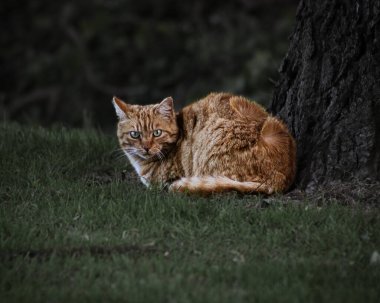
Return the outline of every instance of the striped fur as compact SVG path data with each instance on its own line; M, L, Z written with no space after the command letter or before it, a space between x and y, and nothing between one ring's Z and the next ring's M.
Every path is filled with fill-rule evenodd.
M269 115L262 107L242 97L224 93L213 93L198 101L189 105L176 114L173 108L173 99L169 97L158 104L143 106L127 104L115 97L114 104L119 120L117 133L121 147L127 156L143 183L147 186L154 184L168 186L170 191L206 194L229 191L236 191L244 193L260 193L269 194L286 191L292 183L295 175L296 145L286 126L278 119ZM131 131L141 134L139 138L131 138ZM157 128L161 131L159 136L152 135Z

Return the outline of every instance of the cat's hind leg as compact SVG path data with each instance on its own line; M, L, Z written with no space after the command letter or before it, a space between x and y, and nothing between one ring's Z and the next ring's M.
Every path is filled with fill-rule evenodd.
M192 193L204 195L208 195L213 193L217 193L231 191L235 191L243 193L256 193L271 194L275 191L270 185L265 182L253 182L249 181L243 182L238 181L222 176L212 177L214 176L204 176L200 177L188 177L182 178L172 183L169 187L169 191L174 192L179 192Z

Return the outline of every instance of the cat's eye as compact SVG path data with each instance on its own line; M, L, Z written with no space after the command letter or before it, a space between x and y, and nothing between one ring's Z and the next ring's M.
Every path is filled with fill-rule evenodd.
M158 137L162 134L162 130L158 129L157 129L153 131L153 136Z
M140 137L140 132L136 131L130 131L129 133L132 138L136 139Z

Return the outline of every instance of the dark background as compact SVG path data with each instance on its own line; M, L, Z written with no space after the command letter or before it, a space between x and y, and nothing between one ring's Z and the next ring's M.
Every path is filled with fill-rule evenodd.
M146 104L157 102L167 96L173 96L177 110L212 91L226 91L247 96L267 106L271 101L274 84L278 78L278 69L289 45L289 37L293 28L298 0L181 1L175 0L140 0L49 1L43 0L21 1L2 0L0 6L1 21L0 80L0 103L1 119L44 125L59 123L76 127L99 127L106 130L113 129L116 120L111 103L113 94L131 103Z

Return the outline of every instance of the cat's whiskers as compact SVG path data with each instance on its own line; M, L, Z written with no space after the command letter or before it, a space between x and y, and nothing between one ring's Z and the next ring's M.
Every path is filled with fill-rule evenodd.
M161 162L163 162L165 159L165 155L160 149L157 154Z
M149 158L154 158L154 157L158 158L158 159L162 164L163 160L164 162L165 156L159 148L154 148L153 152L155 153Z
M130 148L126 148L125 151L127 154L131 156L135 156L141 159L146 160L150 159L152 157L148 157L144 155L144 151L140 149L136 148L132 148L134 147Z
M163 160L159 152L158 152L153 156L157 156L158 160L161 162L163 162Z
M120 149L117 149L111 152L112 157L113 157L117 160L119 160L123 158L124 156L125 158L125 154L123 148L118 148Z
M124 159L125 155L126 154L122 154L118 155L116 158L115 156L115 160L119 160Z
M140 156L140 153L138 151L134 150L131 149L131 150L126 151L129 155L134 156Z
M117 154L123 151L123 148L118 148L113 150L110 152L111 156L113 154Z
M126 154L130 156L133 156L141 158L145 160L146 158L146 157L142 155L140 150L133 147L126 147L128 148L123 148L121 149L123 153L122 157L123 156L127 155Z

